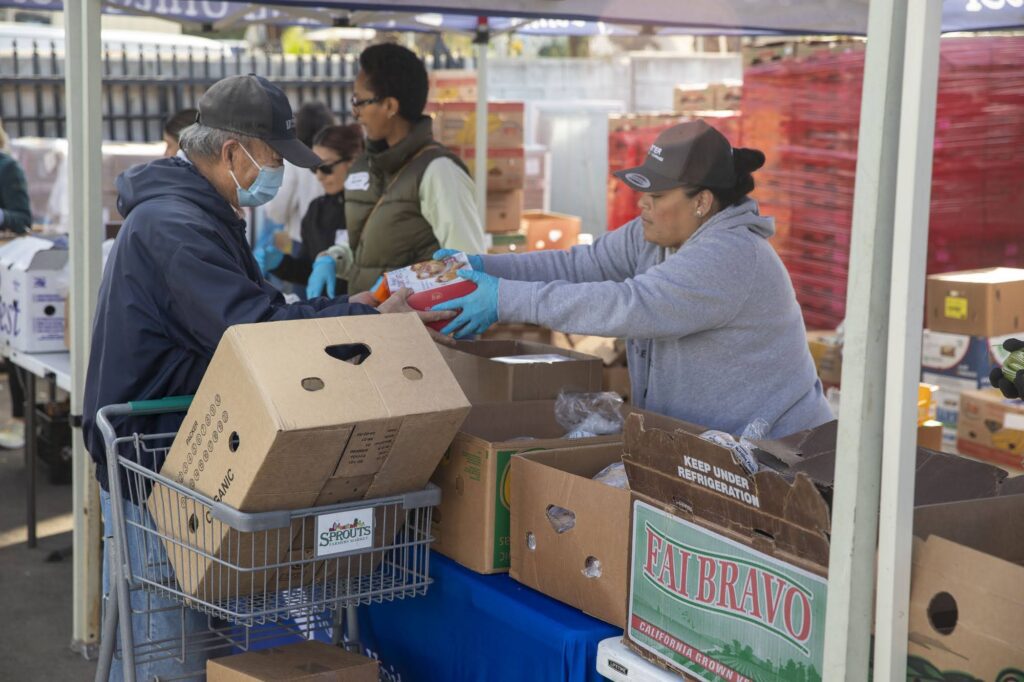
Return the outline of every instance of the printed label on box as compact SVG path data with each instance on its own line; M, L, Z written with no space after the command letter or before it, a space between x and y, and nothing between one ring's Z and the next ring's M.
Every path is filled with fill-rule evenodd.
M640 501L634 503L630 600L628 635L633 642L698 679L710 682L821 682L827 580L714 533Z
M386 274L388 287L391 292L396 292L403 288L411 289L415 293L427 291L443 286L449 285L463 280L457 274L459 270L470 269L469 261L466 255L460 252L440 260L432 260L419 263Z
M951 319L962 320L966 320L968 316L968 302L967 298L949 296L945 298L945 317Z
M316 554L318 558L373 548L373 537L374 515L372 507L358 510L324 514L317 516L317 535L318 539Z

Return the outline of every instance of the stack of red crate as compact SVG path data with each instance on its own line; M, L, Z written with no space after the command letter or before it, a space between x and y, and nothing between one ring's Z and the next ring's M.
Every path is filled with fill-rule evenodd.
M864 52L853 47L846 52L821 54L749 67L744 77L743 144L764 150L769 162L756 176L762 213L776 217L779 236L775 243L789 270L809 328L832 328L844 317ZM938 272L999 265L1024 266L1020 235L1024 210L1024 130L1024 69L1019 68L1024 45L1023 37L948 38L942 42L931 209L928 272Z

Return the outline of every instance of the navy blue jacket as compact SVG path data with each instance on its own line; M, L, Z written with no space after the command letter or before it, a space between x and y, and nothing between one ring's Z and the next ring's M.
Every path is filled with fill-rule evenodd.
M169 158L134 167L117 178L118 210L126 217L109 257L100 289L84 396L83 428L86 445L97 465L97 477L103 489L109 489L103 438L95 422L96 411L104 405L195 393L224 331L233 324L376 313L372 307L349 303L343 297L286 304L281 294L263 279L245 239L245 223L192 164L180 158ZM114 423L116 434L176 432L184 415L123 419ZM163 459L145 465L158 468Z

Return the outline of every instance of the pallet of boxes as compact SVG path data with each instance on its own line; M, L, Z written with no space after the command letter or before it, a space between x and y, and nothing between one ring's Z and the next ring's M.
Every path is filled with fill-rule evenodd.
M1016 472L1024 471L1024 402L1005 400L999 391L991 387L988 379L993 368L1002 364L1008 354L1001 345L1008 338L1024 338L1024 270L1008 268L990 268L933 275L928 277L926 288L926 323L922 353L922 381L939 386L937 400L938 406L937 417L943 424L943 449L987 461Z

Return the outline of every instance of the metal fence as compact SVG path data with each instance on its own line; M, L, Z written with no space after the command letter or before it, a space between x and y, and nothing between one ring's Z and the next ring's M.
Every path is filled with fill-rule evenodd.
M350 118L349 103L352 84L357 68L356 56L348 54L285 55L279 52L256 50L174 48L170 49L145 49L105 43L103 58L103 135L106 140L136 142L161 140L164 120L175 112L195 106L206 88L222 78L239 74L254 73L266 77L284 90L295 108L308 101L323 101L346 123ZM43 43L33 41L19 45L16 40L11 49L0 52L0 118L10 136L65 137L63 46L53 42ZM427 56L428 69L465 68L464 58L448 57L436 61Z

